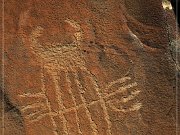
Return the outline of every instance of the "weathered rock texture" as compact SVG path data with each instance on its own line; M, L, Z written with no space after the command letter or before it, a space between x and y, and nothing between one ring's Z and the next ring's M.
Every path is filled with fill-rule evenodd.
M162 7L161 0L5 0L5 94L6 99L5 110L5 135L67 135L144 135L175 135L176 113L175 94L175 65L170 53L168 46L169 42L167 28L165 21L164 11Z

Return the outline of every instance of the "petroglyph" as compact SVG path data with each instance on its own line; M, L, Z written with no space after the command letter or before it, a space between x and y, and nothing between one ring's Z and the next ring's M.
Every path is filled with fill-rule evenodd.
M85 133L85 128L83 128L83 124L80 119L78 113L79 109L83 108L85 109L85 113L89 122L91 130L91 134L110 134L110 123L108 114L106 108L104 99L101 97L101 93L99 92L99 88L93 76L87 68L86 68L84 59L79 49L81 42L83 38L83 32L79 24L73 20L68 19L64 21L67 23L77 31L74 34L74 39L73 43L67 44L53 43L47 49L44 45L39 42L38 38L42 36L44 29L39 26L32 31L31 36L31 44L32 50L42 61L43 66L49 75L48 78L50 78L53 83L52 88L48 88L46 83L47 82L43 81L44 86L43 90L46 96L48 102L47 106L49 107L49 112L47 115L51 115L52 118L59 115L62 117L65 133L70 134L80 134ZM48 93L50 90L54 91L58 99L57 103L59 107L55 109L52 106L52 100ZM104 119L100 120L102 121L96 120L96 114L92 114L94 111L92 105L97 106L100 117ZM76 92L72 89L76 86L79 93L74 94ZM94 102L94 104L89 104L96 100L99 102ZM38 119L46 115L38 116ZM31 95L22 95L25 96L33 96ZM82 101L78 104L79 99ZM44 79L45 81L45 75L43 75ZM106 123L103 125L99 123ZM55 120L52 121L55 123ZM73 115L73 117L69 118Z
M129 107L124 107L123 109L124 104L128 103L129 101L133 100L138 96L141 91L135 89L135 91L133 91L134 89L138 84L135 82L128 84L124 86L120 87L115 91L105 96L107 98L108 98L121 93L127 92L129 88L131 90L127 96L122 96L120 100L118 99L114 99L107 101L107 102L112 110L116 111L117 112L124 112L124 113L133 111L137 111L142 108L142 103L140 103L137 101L134 103ZM110 88L111 87L117 83L122 83L126 81L127 80L131 80L131 78L129 77L125 77L123 78L116 80L118 81L111 82L108 86L109 90ZM106 90L108 90L107 88Z
M30 43L32 51L41 61L42 67L42 92L38 93L26 93L18 96L21 98L42 98L46 100L43 103L39 102L23 106L21 110L27 120L31 123L39 121L43 118L50 117L53 125L54 131L54 135L63 134L69 135L80 134L98 135L99 134L107 135L111 135L111 126L112 126L107 109L109 106L113 110L117 112L126 112L137 111L142 107L141 103L137 102L132 104L129 108L124 109L123 105L128 103L133 100L139 95L140 91L136 90L132 90L138 85L136 82L127 82L131 80L131 77L123 77L109 83L103 91L99 86L98 82L93 74L87 69L85 60L83 55L80 50L81 44L83 40L83 31L80 24L75 21L70 19L66 19L65 22L70 26L75 29L75 33L73 35L73 42L68 44L56 43L42 43L39 39L44 34L44 28L39 26L32 30L30 37ZM132 89L131 93L127 97L123 97L120 99L111 99L116 95L127 91L128 89ZM118 84L118 89L114 90L112 88ZM61 122L61 125L57 124Z
M17 96L22 97L40 97L45 98L45 95L41 92L39 93L34 93L36 94L31 93L27 93L20 95Z
M142 105L142 103L138 103L138 102L134 104L129 108L124 108L121 106L120 106L117 108L114 104L114 103L119 104L119 102L117 100L113 100L113 104L112 101L107 102L109 103L111 109L117 112L121 112L125 113L133 111L139 111L137 110L141 109Z
M111 87L116 84L119 83L123 83L127 81L125 80L130 80L132 78L128 77L124 77L122 78L121 78L115 81L109 83L105 90L106 91Z
M139 90L135 91L130 93L132 94L127 97L122 97L124 98L120 101L125 103L135 98L140 92Z

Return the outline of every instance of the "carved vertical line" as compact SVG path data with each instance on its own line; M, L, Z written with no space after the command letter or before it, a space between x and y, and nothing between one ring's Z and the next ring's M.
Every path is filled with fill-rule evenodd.
M92 119L91 115L88 109L87 104L85 99L82 95L81 93L81 97L83 102L83 107L85 108L86 112L86 114L90 122L92 130L93 130L94 135L98 135L97 127L95 123ZM73 74L75 75L75 80L77 84L78 85L80 90L82 90L82 86L78 78L78 75L77 74Z
M66 79L69 84L69 93L71 94L73 101L75 105L76 106L77 106L76 102L75 97L74 97L71 89L73 89L70 84L71 84L71 82L67 72L66 73ZM78 133L81 134L82 134L81 129L80 131L79 120L77 113L77 109L75 109L75 111L77 122L76 121L78 128ZM76 107L75 106L75 108L76 108Z
M58 104L60 109L59 108L60 117L62 117L63 123L64 132L68 135L67 125L67 121L64 115L63 110L65 110L65 107L63 103L62 98L61 99L62 94L59 87L58 83L58 79L59 79L57 75L56 75L52 77L54 78L53 79L55 84L56 90L55 91L57 95L58 100Z
M47 91L45 89L44 76L44 69L45 71L44 66L43 64L43 68L41 72L41 78L42 86L42 90L44 94L46 97L46 103L48 107L49 112L52 113L51 107L48 99L45 91ZM52 123L55 129L57 129L57 126L54 120L52 115L50 115L50 117L52 121ZM53 131L54 135L58 135L57 131L53 129Z
M100 100L101 106L103 108L104 116L105 114L105 119L107 123L108 127L107 132L108 135L111 135L111 130L110 130L112 125L110 121L110 120L106 106L105 102L100 92L98 84L95 77L94 76L90 71L86 69L86 71L89 75L91 79L91 80L95 86L95 89L97 93Z

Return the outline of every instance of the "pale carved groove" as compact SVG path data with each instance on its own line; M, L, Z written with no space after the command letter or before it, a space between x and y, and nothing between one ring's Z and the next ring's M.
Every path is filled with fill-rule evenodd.
M41 92L39 93L27 93L20 95L17 96L21 97L25 97L23 98L28 97L34 97L45 98L46 96Z
M99 132L97 132L97 127L95 123L93 121L91 117L91 115L87 107L87 104L84 97L82 95L83 91L82 90L82 86L79 81L78 79L78 75L77 74L73 74L75 75L75 81L77 84L77 85L81 92L81 95L80 95L83 102L82 107L84 107L86 110L86 115L87 115L89 122L90 120L92 131L93 129L93 134L95 135ZM77 105L78 109L77 107L78 110L80 106L81 108L81 104L79 107Z
M42 91L46 97L46 105L47 105L50 114L52 111L51 111L51 107L47 95L46 95L46 90L45 90L45 82L44 81L46 81L44 80L44 71L42 71L42 74L41 74L42 76L41 76L41 80L43 85L42 85ZM57 129L57 126L52 116L50 115L51 120L54 128ZM58 135L57 131L53 131L54 135ZM31 121L32 123L33 121ZM44 69L43 69L44 70Z
M127 81L125 80L130 80L132 78L128 77L125 77L121 78L115 81L109 83L105 90L106 91L111 87L117 83L123 83Z

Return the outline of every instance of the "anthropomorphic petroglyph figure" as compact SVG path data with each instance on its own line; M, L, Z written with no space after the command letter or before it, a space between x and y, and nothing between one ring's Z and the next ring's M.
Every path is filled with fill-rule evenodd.
M83 55L81 52L81 43L83 39L83 31L79 23L75 21L70 19L66 19L65 22L71 27L75 29L75 33L73 35L73 42L71 43L64 44L56 42L54 43L41 43L39 39L41 36L43 38L44 28L39 26L33 29L30 35L30 44L32 52L41 60L42 68L42 85L41 92L37 93L31 93L19 95L20 98L34 97L38 99L36 103L21 107L22 114L24 114L25 119L31 123L39 121L48 115L51 119L51 122L54 127L54 135L61 134L92 134L99 135L97 134L110 135L111 133L111 122L108 114L107 107L108 105L114 111L124 113L134 111L138 111L141 107L141 103L136 103L132 104L129 108L123 108L122 105L127 103L135 98L140 92L139 90L132 91L126 97L122 97L121 100L117 99L112 99L113 96L127 91L137 86L137 82L133 82L124 86L120 85L132 79L129 77L123 77L119 79L109 83L104 90L99 90L102 89L98 86L98 82L95 76L87 69L85 60ZM111 91L112 86L119 84L119 89ZM41 98L45 99L45 102L39 102L38 98ZM60 125L57 120L61 121Z
M39 120L46 115L50 115L52 119L55 124L55 120L53 118L58 116L61 117L63 125L63 134L86 134L88 129L91 134L110 134L110 123L108 118L108 114L105 105L105 103L99 91L96 81L90 71L86 68L84 59L80 51L80 44L83 36L83 32L79 24L73 20L68 19L64 21L67 23L77 31L74 34L74 41L69 44L61 44L57 43L51 44L50 48L46 48L39 42L38 38L43 35L43 27L36 27L32 32L30 38L31 47L33 51L42 61L44 71L43 71L42 75L44 87L42 89L42 93L35 94L34 96L38 96L44 94L48 101L47 105L50 112L43 114L40 109L41 114L34 119L30 116L35 116L36 111L27 116L27 117L31 122ZM48 91L54 91L55 95L57 99L57 104L52 101L56 99L52 99L45 95L48 95ZM81 121L80 112L85 114L87 125L89 122L89 127L83 123L82 124L84 117ZM52 81L53 85L52 88L48 89L46 78L52 78L48 81ZM38 107L41 104L33 104L35 105L23 108L23 112L30 108ZM96 119L96 113L99 113L99 118L100 116L102 120ZM32 94L28 95L20 95L23 96L32 96ZM98 111L93 111L94 107L98 107L95 109ZM56 125L54 124L54 125L56 129ZM106 130L103 129L106 128Z

